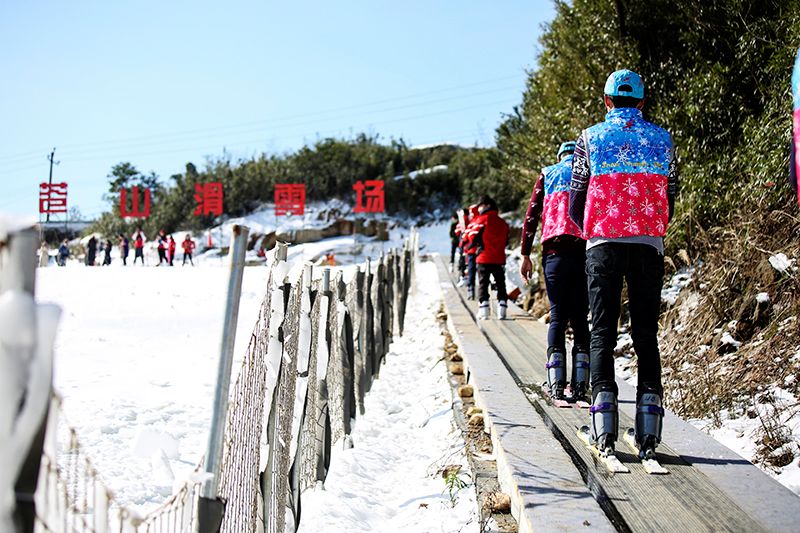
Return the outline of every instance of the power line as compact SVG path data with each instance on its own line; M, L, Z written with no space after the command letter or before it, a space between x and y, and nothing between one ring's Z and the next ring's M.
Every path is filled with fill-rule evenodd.
M280 124L270 124L269 131L279 131L294 127L312 125L341 119L376 115L401 110L427 106L477 96L481 96L518 89L514 87L504 87L504 88L453 97L443 98L416 103L363 112L356 114L339 115L330 117L300 122ZM212 134L208 135L198 135L170 140L157 140L153 139L142 142L107 146L75 151L61 150L69 155L71 159L76 159L76 157L96 155L101 156L105 153L117 151L121 149L154 146L162 146L166 144L208 139L240 135L264 131L263 127L245 129L237 132Z
M289 121L292 126L291 121L309 117L316 117L316 121L332 120L343 117L320 118L321 115L343 111L366 108L385 103L396 102L448 92L456 91L500 81L519 78L519 75L496 78L459 86L441 89L347 106L295 115L265 119L232 125L181 131L181 132L160 134L94 142L62 145L62 152L66 149L76 149L97 150L102 146L125 144L134 141L148 141L152 142L156 139L175 137L226 130L233 130L258 125L279 123ZM33 157L34 151L22 154L12 154L0 155L0 164L23 161ZM436 100L392 108L371 111L368 113L375 113L424 105L429 105L443 100ZM464 95L451 96L448 100L480 95L510 89L510 87L497 90L485 91Z
M123 153L117 152L100 155L92 155L72 157L70 161L87 161L119 157L129 158L192 151L201 151L219 149L219 144L202 146L191 146L146 152L132 153ZM502 105L511 105L508 100L504 100L470 106L413 116L387 120L365 125L366 126L372 125L377 126L394 123L411 121L484 107ZM303 138L318 135L334 134L341 132L344 128L337 128L324 131L302 133L275 139L268 139L264 136L254 139L245 140L233 143L224 143L224 148L247 145L272 140L279 140ZM364 130L364 127L355 129Z

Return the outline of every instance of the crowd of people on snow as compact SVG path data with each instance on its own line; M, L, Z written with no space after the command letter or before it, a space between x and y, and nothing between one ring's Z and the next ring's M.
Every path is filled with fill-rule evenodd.
M607 111L604 121L584 129L576 139L559 144L555 164L542 168L533 190L522 229L520 274L527 281L532 277L531 249L541 220L541 261L550 308L545 391L555 401L582 401L591 393L591 443L602 457L614 456L618 430L618 390L615 379L614 359L623 283L627 283L632 337L638 360L638 373L635 439L641 459L653 458L661 439L663 390L657 333L664 269L664 237L673 212L678 183L675 150L670 133L643 118L644 86L639 75L629 70L618 70L607 78L602 99ZM457 249L462 250L457 268L469 299L475 299L475 275L478 274L478 318L489 319L489 277L494 278L497 290L497 318L506 319L507 297L504 272L508 225L498 216L496 202L485 195L474 205L456 214L451 225L451 265ZM572 327L571 378L568 388L566 326Z
M126 267L132 246L134 254L133 261L134 266L138 260L145 266L145 256L144 251L147 238L141 228L137 229L130 237L120 233L117 237L117 247L122 265ZM84 249L84 261L86 266L94 266L99 264L103 266L111 265L112 261L111 253L114 245L111 239L99 241L93 234L87 242ZM174 266L177 249L177 243L172 235L160 230L156 238L156 248L159 260L157 266ZM187 260L194 267L193 256L196 244L188 232L181 243L182 255L182 265L186 266ZM69 242L66 238L59 246L56 257L56 264L65 267L71 254ZM46 266L49 258L49 249L46 242L42 242L40 250L40 266ZM102 262L98 261L98 254L102 254Z

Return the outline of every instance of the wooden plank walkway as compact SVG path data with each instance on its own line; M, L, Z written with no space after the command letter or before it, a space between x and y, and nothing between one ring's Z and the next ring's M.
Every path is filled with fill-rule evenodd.
M800 499L746 461L711 444L686 442L712 440L708 436L692 428L672 415L665 422L664 440L658 449L661 462L670 472L669 476L648 475L634 455L620 439L617 448L619 459L631 469L630 473L610 474L577 438L577 427L590 424L588 410L554 407L540 394L540 384L546 381L546 326L534 320L515 306L509 306L509 320L501 321L493 319L476 323L528 399L532 407L541 417L569 455L605 513L619 531L656 531L685 533L699 531L800 531ZM620 383L620 435L634 424L635 392L628 384ZM702 457L681 455L680 449L712 450L721 457ZM456 289L462 306L475 318L476 302L466 302L465 291ZM443 289L448 282L454 289L453 278L439 258ZM671 446L671 428L675 428L681 444L676 449ZM760 491L769 493L768 499Z

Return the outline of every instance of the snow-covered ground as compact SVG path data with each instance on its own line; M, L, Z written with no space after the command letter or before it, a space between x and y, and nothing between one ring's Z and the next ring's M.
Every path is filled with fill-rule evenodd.
M325 532L475 532L479 531L479 518L461 437L452 420L450 392L444 367L437 362L442 355L443 338L433 317L442 299L434 263L428 262L417 265L417 291L408 308L405 335L394 342L380 375L365 400L366 415L358 418L352 435L354 447L346 450L340 443L334 446L331 467L325 484L303 494L300 533ZM451 496L442 474L443 467L458 464L462 467L461 479L469 484Z
M228 268L219 259L202 261L194 268L123 268L118 260L109 268L88 268L73 260L64 268L51 266L37 270L37 300L60 304L64 311L55 348L55 386L63 398L67 421L77 429L78 438L118 502L136 507L143 513L162 503L200 461L207 444ZM459 434L453 427L444 369L433 365L440 356L442 339L433 317L441 296L433 263L422 263L418 271L418 292L409 305L406 336L394 343L386 365L367 400L368 415L358 420L354 435L355 447L349 450L337 449L325 490L315 490L303 499L303 523L326 523L325 531L457 531L477 531L477 513L472 486L458 491L454 507L438 468L447 465L466 463ZM245 269L234 371L245 350L266 285L268 268L261 266ZM420 240L427 250L438 251L449 244L446 224L424 229ZM336 247L339 239L290 248L289 259ZM469 481L466 465L461 478ZM387 250L395 243L383 243Z
M86 447L99 472L120 501L149 510L172 492L172 482L162 464L150 464L164 450L176 480L183 480L204 454L207 441L220 342L228 269L217 266L190 268L87 268L75 263L63 268L40 268L37 272L37 300L57 303L64 309L55 346L55 388L62 394L67 419L77 430L81 445ZM267 282L265 266L245 268L236 345L237 361L244 354Z

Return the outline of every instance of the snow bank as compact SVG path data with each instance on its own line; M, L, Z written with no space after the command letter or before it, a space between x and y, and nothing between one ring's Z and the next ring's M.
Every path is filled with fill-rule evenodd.
M77 430L79 439L119 502L136 506L144 512L162 503L172 490L172 483L187 478L204 453L208 436L228 270L212 266L189 268L42 268L37 271L38 300L56 302L65 309L55 348L55 388L62 394L67 419ZM236 347L237 362L243 356L266 285L267 268L251 267L245 268Z
M470 482L463 442L452 421L450 393L444 368L436 362L442 355L443 339L434 318L441 296L434 263L421 263L417 269L417 292L409 302L405 335L393 343L380 376L365 399L366 415L358 418L352 436L354 447L346 450L340 442L334 445L331 467L325 484L303 494L300 533L365 532L384 531L398 533L429 531L479 532L479 523L474 488L471 484L459 491L453 506L440 471L445 465L462 465L462 480Z

